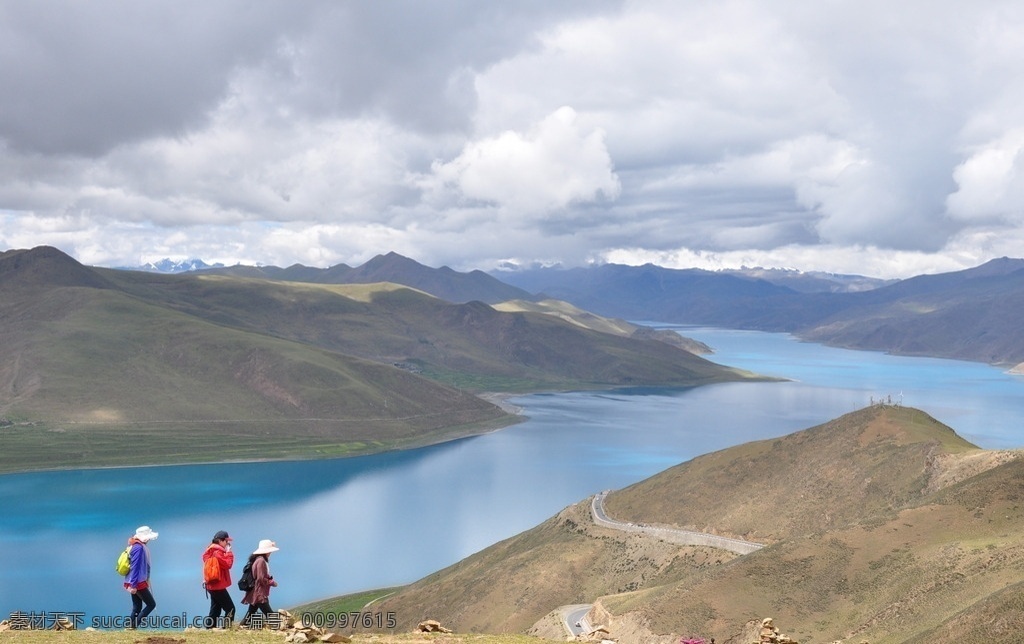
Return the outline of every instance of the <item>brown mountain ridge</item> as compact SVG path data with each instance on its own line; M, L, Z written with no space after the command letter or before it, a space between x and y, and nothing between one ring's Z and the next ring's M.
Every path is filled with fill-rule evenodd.
M590 518L589 500L570 507L535 528L497 544L409 586L380 604L412 623L430 616L461 632L532 632L555 638L559 634L554 610L563 605L594 603L590 623L603 623L618 642L677 642L683 636L697 634L739 644L748 623L771 615L787 634L802 642L1002 642L1019 641L1024 604L1012 594L1024 565L1024 462L1017 451L981 451L923 412L903 407L873 406L788 436L746 444L696 458L608 496L606 511L617 520L706 531L766 543L764 549L742 556L705 547L673 545L644 535L598 527Z

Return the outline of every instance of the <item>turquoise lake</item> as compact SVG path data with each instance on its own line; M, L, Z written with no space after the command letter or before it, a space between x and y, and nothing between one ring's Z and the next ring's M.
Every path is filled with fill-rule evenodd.
M623 487L697 455L753 440L775 437L818 424L882 399L922 409L982 448L1024 447L1024 378L984 364L843 350L797 341L788 335L682 327L678 331L715 347L714 361L789 380L785 382L728 384L691 389L641 389L532 395L511 399L530 419L505 430L417 450L338 460L113 469L0 475L0 620L14 612L81 615L86 627L92 619L126 614L131 604L113 568L117 555L137 526L147 524L161 534L151 545L156 615L199 617L209 608L201 586L201 553L217 529L231 532L241 560L263 537L275 540L281 548L270 561L279 584L270 597L275 608L364 589L408 583L534 525L602 489ZM240 607L241 592L231 593Z

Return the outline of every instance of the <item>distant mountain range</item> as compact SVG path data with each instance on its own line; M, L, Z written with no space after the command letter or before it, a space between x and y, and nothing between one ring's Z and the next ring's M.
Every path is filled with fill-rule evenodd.
M589 313L621 320L712 326L791 333L803 339L844 347L912 355L955 358L1024 369L1024 326L1018 323L1024 313L1024 259L1002 258L968 270L889 281L849 275L752 268L730 271L713 271L609 264L582 268L549 268L461 273L446 267L434 269L390 252L355 268L341 264L324 270L296 265L288 268L239 266L203 269L203 273L326 284L390 282L409 286L453 303L561 300Z
M322 269L298 264L285 268L270 266L207 266L200 260L191 260L193 267L185 270L248 278L327 284L363 284L389 282L412 287L450 302L461 303L477 300L490 304L517 299L531 299L531 293L505 283L481 271L457 272L447 267L431 268L391 251L373 258L355 269L343 263ZM165 260L156 265L158 272L177 273L187 264Z
M147 263L139 266L129 267L115 267L121 270L137 270L139 271L172 274L215 268L224 267L222 263L208 264L201 259L173 260L165 258L156 262Z
M749 267L711 271L700 269L667 269L651 264L638 267L612 264L605 264L586 267L566 268L559 266L526 268L509 265L500 270L493 270L490 274L506 283L513 284L532 293L542 293L555 297L559 297L559 292L569 282L591 272L634 269L641 271L649 269L664 271L666 275L683 275L713 277L729 276L747 281L761 281L801 293L834 293L867 291L898 282L856 275L848 275L815 271L807 272L794 269Z
M617 265L570 269L542 269L501 275L504 280L525 289L571 303L600 315L630 319L793 333L803 339L852 348L884 351L901 354L955 358L1012 366L1024 362L1024 326L1019 323L1024 310L1024 259L1000 258L973 269L937 275L924 275L860 291L798 291L788 286L747 275L691 270L667 269L651 265L637 267Z
M497 294L503 289L484 279L482 271L459 273L447 267L432 269L391 251L384 255L379 255L356 269L341 263L326 269L312 268L297 264L287 268L236 265L228 267L220 263L208 264L201 259L181 260L165 259L135 267L117 267L122 270L137 270L172 274L176 273L215 269L224 274L319 283L364 283L380 281L406 282L398 280L417 281L427 288L420 289L451 301L461 301L468 293L453 288L452 282L472 285L478 297L472 298L487 302L504 301L545 290L530 284L534 278L552 269L519 271L511 270L492 271L491 275L506 284L518 284L523 291L518 294L506 290L503 295ZM801 292L859 292L898 282L856 275L847 275L816 271L806 272L795 269L746 268L724 269L716 273L763 280ZM446 297L438 291L451 290L452 297Z

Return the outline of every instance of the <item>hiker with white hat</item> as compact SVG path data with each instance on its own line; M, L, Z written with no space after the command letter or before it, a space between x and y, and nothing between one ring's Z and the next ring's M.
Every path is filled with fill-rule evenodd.
M132 604L132 611L130 617L130 628L138 628L141 622L152 612L156 605L149 582L151 570L151 561L148 546L148 542L157 538L159 534L147 526L140 526L129 540L129 573L125 576L124 587L131 594Z
M270 554L279 550L274 541L264 538L249 558L245 568L251 568L251 583L247 578L245 569L239 586L245 585L245 595L241 602L250 606L240 624L247 627L253 625L252 618L258 610L265 616L269 616L274 612L269 603L270 588L278 585L270 573L269 564L269 558Z

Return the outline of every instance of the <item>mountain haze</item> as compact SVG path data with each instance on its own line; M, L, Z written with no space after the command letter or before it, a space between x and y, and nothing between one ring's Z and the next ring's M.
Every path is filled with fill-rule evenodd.
M1012 366L1024 362L1024 327L1017 322L1024 316L1024 259L1000 258L971 269L944 274L920 276L866 290L849 291L799 290L781 284L799 285L794 281L780 280L779 285L753 275L769 276L766 272L742 274L686 269L668 269L648 264L644 266L603 265L588 268L562 269L553 268L500 274L502 279L536 293L543 293L603 316L640 320L793 333L802 339L850 348L883 351L906 355L945 357Z
M835 293L869 291L900 281L893 279L886 280L858 275L849 275L818 271L804 271L793 269L771 268L772 269L744 267L740 269L723 269L718 272L754 279L762 279L779 286L783 286L802 293L828 292Z
M759 302L797 294L794 290L764 280L694 269L666 269L650 264L636 267L610 264L591 267L563 269L553 268L514 273L501 274L502 278L536 294L568 302L599 315L642 321L683 322L709 320L718 311L732 307L740 307L755 311L760 310Z

